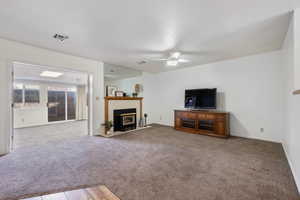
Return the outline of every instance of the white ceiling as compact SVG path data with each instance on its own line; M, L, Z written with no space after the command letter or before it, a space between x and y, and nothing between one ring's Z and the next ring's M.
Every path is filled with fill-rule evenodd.
M140 76L142 75L142 72L140 71L125 67L121 66L114 65L112 64L104 63L104 76L105 80L118 80L123 79Z
M0 36L5 38L76 55L95 59L118 65L125 66L148 72L156 72L174 69L165 67L164 63L153 62L142 65L136 63L147 58L157 58L169 55L174 50L183 52L183 57L193 61L186 66L191 66L279 49L281 45L287 30L289 18L289 12L300 5L300 1L292 0L229 0L225 1L213 0L135 0L128 1L112 0L91 0L87 1L81 0L48 0L44 1L36 0L11 0L1 1L0 14ZM71 38L62 43L51 38L56 33L65 33Z
M46 82L58 83L62 84L77 85L87 85L88 77L86 73L67 70L63 70L61 69L44 66L28 64L16 62L14 64L14 79L17 80L37 81ZM42 77L39 75L44 71L51 71L63 73L63 75L61 76L56 78Z

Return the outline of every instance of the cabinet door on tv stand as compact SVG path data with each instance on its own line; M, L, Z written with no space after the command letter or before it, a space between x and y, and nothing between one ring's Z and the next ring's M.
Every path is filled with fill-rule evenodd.
M226 130L225 123L220 121L217 121L215 124L215 132L217 135L226 136Z
M181 125L181 121L180 117L176 117L175 120L175 128L179 128Z

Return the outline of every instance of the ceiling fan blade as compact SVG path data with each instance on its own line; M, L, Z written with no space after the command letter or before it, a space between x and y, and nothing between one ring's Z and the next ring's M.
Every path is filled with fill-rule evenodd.
M167 61L169 59L165 58L159 58L157 59L149 59L147 60L154 61Z
M191 62L189 60L185 59L178 59L178 62L182 63L186 63Z

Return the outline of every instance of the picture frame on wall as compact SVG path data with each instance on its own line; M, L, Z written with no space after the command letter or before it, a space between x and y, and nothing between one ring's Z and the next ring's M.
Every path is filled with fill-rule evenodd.
M106 96L115 96L115 91L116 93L117 89L115 86L107 86L106 89Z
M123 97L124 93L123 91L115 91L115 96L119 97Z

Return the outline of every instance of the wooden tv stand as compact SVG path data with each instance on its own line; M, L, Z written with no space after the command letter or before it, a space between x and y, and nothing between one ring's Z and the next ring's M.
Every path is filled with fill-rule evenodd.
M175 110L175 118L174 116L175 122L175 129L178 130L196 134L201 134L206 135L226 138L230 136L229 125L229 114L228 112L224 112L200 110Z

